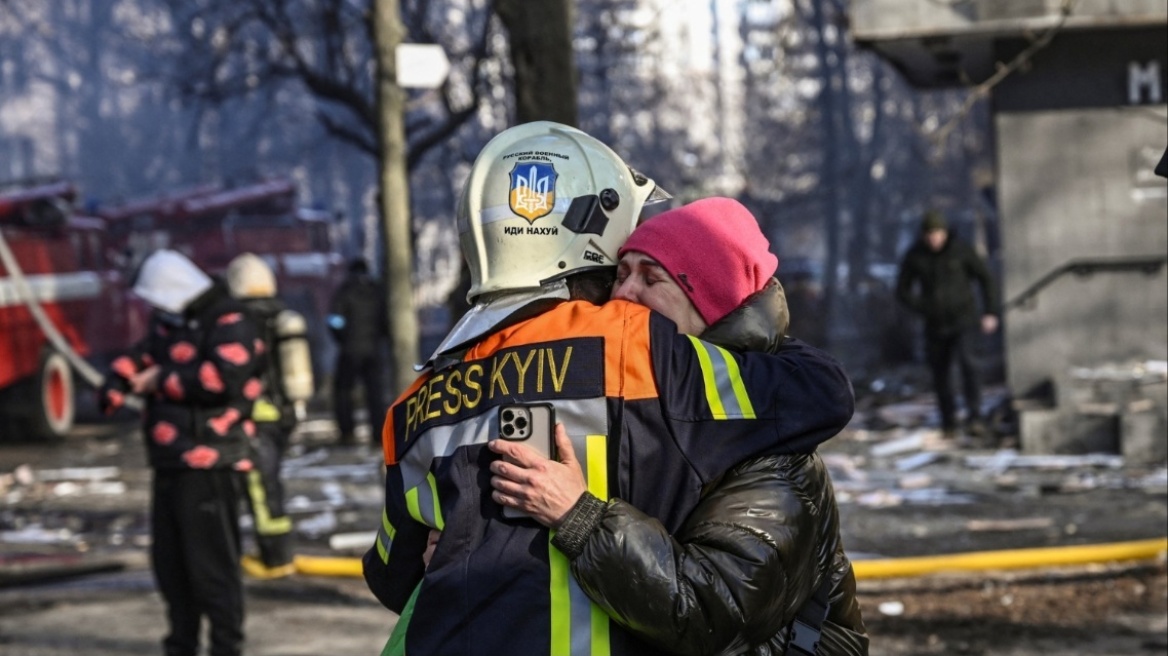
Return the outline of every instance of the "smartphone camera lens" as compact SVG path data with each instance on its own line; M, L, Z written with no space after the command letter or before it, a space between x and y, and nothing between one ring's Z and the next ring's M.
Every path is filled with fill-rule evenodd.
M501 431L505 437L509 437L513 436L515 432L515 427L511 424L505 424L501 427Z
M521 416L516 418L515 425L520 429L526 429L528 425L528 421L526 417Z
M509 422L514 419L514 415L512 411L508 409L503 411L502 416L503 421Z

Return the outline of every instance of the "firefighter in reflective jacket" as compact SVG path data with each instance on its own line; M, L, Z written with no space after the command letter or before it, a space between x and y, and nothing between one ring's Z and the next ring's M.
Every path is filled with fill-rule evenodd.
M229 263L226 273L228 287L233 297L241 301L259 330L261 337L256 346L261 365L263 388L255 403L251 419L256 423L258 435L255 443L256 467L248 473L247 495L252 512L259 559L246 555L242 562L245 571L252 577L270 579L295 573L292 549L292 521L285 509L285 494L280 472L282 461L299 416L304 414L303 405L312 395L312 374L306 334L290 335L283 329L293 320L303 324L303 317L291 310L276 296L277 285L274 273L264 260L251 253L242 253Z
M201 616L209 618L212 656L240 655L243 641L243 592L240 571L239 505L242 473L252 469L250 441L257 431L249 416L261 386L255 350L258 334L243 307L231 298L222 283L213 280L181 254L160 249L143 261L132 291L154 309L148 334L132 351L115 359L99 395L99 403L107 413L123 405L128 394L140 394L146 399L144 433L150 464L154 470L151 517L151 560L158 587L166 603L170 631L163 642L166 655L193 656L198 653Z
M472 307L439 347L422 376L392 406L382 435L387 470L385 510L377 542L364 558L366 583L381 601L404 618L386 651L415 654L657 654L593 605L571 577L567 558L551 545L549 532L530 518L509 518L490 497L488 441L499 437L499 407L517 403L549 403L566 428L592 494L602 499L622 498L675 531L697 503L702 487L746 457L772 453L807 453L843 428L854 409L850 384L837 362L805 344L778 354L736 354L679 333L675 324L643 307L620 301L597 305L608 297L617 251L638 220L643 205L663 196L647 178L627 167L613 152L582 132L553 123L535 122L509 129L488 143L472 168L458 211L463 250L470 266ZM428 568L422 564L432 529L440 532Z

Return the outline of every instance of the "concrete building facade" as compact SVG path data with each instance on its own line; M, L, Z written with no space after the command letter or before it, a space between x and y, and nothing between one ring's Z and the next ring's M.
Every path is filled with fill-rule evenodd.
M982 84L1004 66L1012 70L991 88L997 153L996 190L1001 220L1002 272L1007 379L1017 409L1023 450L1036 453L1121 452L1137 461L1162 462L1168 455L1168 393L1164 364L1168 357L1168 185L1152 171L1168 143L1168 5L1161 0L982 0L948 3L931 0L853 0L855 38L890 60L918 87Z

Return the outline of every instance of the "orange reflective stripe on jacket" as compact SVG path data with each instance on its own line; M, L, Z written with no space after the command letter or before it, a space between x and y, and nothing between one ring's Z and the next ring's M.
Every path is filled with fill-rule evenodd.
M658 397L658 392L652 372L650 358L648 325L650 312L647 308L624 301L611 301L600 307L583 301L569 301L556 312L549 312L499 331L483 340L466 354L466 360L486 358L504 346L586 336L599 336L605 339L605 396L634 400Z

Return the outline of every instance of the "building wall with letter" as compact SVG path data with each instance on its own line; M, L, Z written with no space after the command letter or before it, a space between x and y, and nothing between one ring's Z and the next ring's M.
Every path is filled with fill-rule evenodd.
M1165 104L1168 31L1162 29L1063 34L1035 57L1030 73L1010 78L995 90L995 120L998 143L999 194L1003 236L1003 299L1016 298L1049 273L1072 261L1168 259L1168 182L1151 172L1168 143L1168 108ZM1063 275L1035 295L1032 302L1007 313L1005 325L1009 385L1016 397L1024 398L1050 383L1063 413L1075 410L1073 369L1168 359L1168 267ZM998 42L999 61L1009 61L1024 45L1019 42Z

